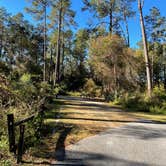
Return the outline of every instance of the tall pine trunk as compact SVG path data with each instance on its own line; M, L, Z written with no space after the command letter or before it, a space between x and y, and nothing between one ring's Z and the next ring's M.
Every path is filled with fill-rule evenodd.
M164 81L163 79L164 83L164 87L166 90L166 66L165 63L163 68L164 76Z
M63 77L64 71L64 64L65 50L65 43L64 38L64 34L63 32L62 43L62 55L61 68L61 79Z
M113 11L112 7L113 7L111 0L110 1L110 7L109 11L110 9L109 14L109 29L111 35L113 32L113 13L112 9Z
M49 76L48 76L50 84L53 85L52 82L53 84L53 69L54 71L53 62L53 49L51 44L50 49L50 58L49 69L49 73L48 71Z
M114 91L114 97L117 98L118 89L117 88L117 59L116 61L117 57L114 57L113 71L114 79L115 88ZM113 4L112 0L110 0L110 4L109 19L109 30L111 35L113 35Z
M58 32L57 43L56 58L55 73L55 81L56 81L55 83L54 81L54 86L56 82L57 83L61 82L60 81L60 61L61 47L61 35L62 21L62 0L61 2L60 6L61 4L59 11L58 26Z
M4 41L3 37L5 36L4 32L5 34L4 30L5 31L3 26L3 22L0 23L1 27L1 33L0 46L0 58L4 58L2 56L3 44L3 39Z
M46 40L47 37L47 33L46 35L47 31L46 27L47 28L46 26L47 16L46 5L46 1L43 5L44 11L44 42L43 51L44 57L43 72L43 81L46 81L46 42L47 38Z
M124 21L126 29L127 39L127 46L130 47L130 42L129 29L127 19L125 13L124 14Z
M147 83L147 87L148 97L151 97L152 89L152 84L151 71L149 58L147 44L147 40L145 30L144 21L142 9L142 4L141 0L138 0L138 7L140 14L140 22L142 33L142 37L144 49L144 53L146 68Z

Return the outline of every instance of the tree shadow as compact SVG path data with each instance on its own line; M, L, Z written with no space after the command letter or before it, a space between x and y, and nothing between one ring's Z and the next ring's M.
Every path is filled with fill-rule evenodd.
M43 138L43 142L38 145L35 149L35 150L32 154L33 157L35 158L39 158L39 162L38 162L31 160L27 160L25 159L21 162L26 164L41 165L49 165L53 164L49 161L52 160L63 161L65 158L65 153L66 155L65 148L65 141L67 137L75 126L70 124L58 123L60 124L56 124L56 127L51 125L47 125L44 132L45 132L45 136ZM54 151L50 150L50 145L47 145L44 138L48 138L49 140L49 136L51 136L56 133L58 134L58 139L54 139L57 140L53 146L54 146ZM40 160L40 159L42 159L41 163ZM52 150L52 147L51 148Z
M53 164L52 163L48 161L38 162L29 161L25 161L23 162L27 164L42 165L55 165L59 166L63 165L82 166L88 166L90 161L91 164L92 163L96 163L93 165L97 166L104 165L102 166L108 165L112 165L109 163L116 163L116 165L121 164L119 165L130 166L136 165L141 166L146 166L149 164L139 162L134 160L132 161L118 158L118 156L107 156L100 154L86 152L82 152L80 151L76 152L73 150L65 149L65 141L68 135L70 134L74 127L69 124L68 124L61 126L62 127L55 131L60 133L57 141L55 147L55 152L53 153L47 151L47 146L46 149L47 152L42 155L40 154L34 154L35 157L43 158L45 161L46 159L53 160L57 159L57 163ZM137 139L141 139L146 140L158 138L166 138L166 130L164 129L160 129L160 130L152 126L151 127L151 131L148 126L142 126L140 123L140 126L133 125L131 126L129 125L123 126L117 129L108 130L100 134L112 134L112 136L117 137L123 137L121 138L128 136L134 137Z
M114 165L131 166L149 166L149 164L139 161L129 160L121 158L120 158L117 156L110 155L108 156L106 155L93 152L86 152L76 151L66 150L66 154L64 159L63 157L63 160L58 160L54 163L43 161L45 162L34 162L24 161L23 163L27 164L40 165L60 166L105 166Z
M117 156L110 155L106 155L93 152L87 152L73 151L67 150L67 155L65 160L63 161L57 162L54 166L88 166L109 166L114 165L131 166L148 166L149 164L139 161L129 160L117 157Z
M64 128L60 134L56 144L55 153L55 159L59 161L63 161L65 158L65 153L66 155L65 150L65 141L69 133L71 132L72 128L73 127L68 126L70 127L64 127Z

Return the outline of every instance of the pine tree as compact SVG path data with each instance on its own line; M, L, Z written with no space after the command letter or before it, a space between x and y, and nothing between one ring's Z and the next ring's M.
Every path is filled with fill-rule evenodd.
M46 81L46 60L47 44L47 7L49 6L50 2L49 0L27 0L31 2L31 7L27 8L26 7L26 11L32 14L36 20L41 21L43 21L43 81Z
M163 71L165 71L165 64L164 48L164 44L163 44L166 40L166 21L166 17L161 16L160 10L158 8L154 7L150 9L150 13L145 18L145 24L147 36L147 38L149 42L149 50L151 57L151 64L152 76L152 80L153 86L157 84L159 84L160 80L164 80L162 75L164 74L164 78L166 78L165 76L165 72L163 74ZM166 82L164 81L163 81L165 85L166 88Z
M63 59L63 55L61 55L61 53L63 54L64 45L63 40L64 42L64 36L65 28L70 26L75 25L74 16L75 18L75 13L72 9L71 11L71 1L69 0L64 1L62 0L55 0L57 1L52 1L52 5L50 17L50 26L55 30L53 31L57 31L57 39L56 45L57 43L56 50L56 61L54 75L54 86L55 84L60 82L60 80L61 72L60 74L61 69L61 65L63 62L61 64L61 62Z
M109 31L112 35L112 33L116 33L117 29L117 26L119 29L119 18L116 14L116 13L118 9L118 1L114 0L102 0L104 1L98 0L83 0L84 6L82 9L83 11L88 10L91 12L93 12L96 17L101 19L102 18L101 24L102 23L108 23L109 29ZM107 19L105 18L109 18L109 22L108 22L103 19Z
M130 39L129 30L128 23L128 19L134 17L136 12L133 10L132 6L133 2L137 1L135 0L120 0L119 2L118 9L118 13L121 15L118 17L121 17L121 21L124 22L125 26L126 34L126 38L127 44L130 48Z
M143 13L142 8L143 10L143 4L144 0L140 1L142 0L138 0L138 7L140 15L140 22L142 33L142 37L144 49L144 53L145 61L146 68L147 84L147 89L148 97L151 97L152 91L152 83L151 70L149 57L148 52L147 39L145 29L144 20Z

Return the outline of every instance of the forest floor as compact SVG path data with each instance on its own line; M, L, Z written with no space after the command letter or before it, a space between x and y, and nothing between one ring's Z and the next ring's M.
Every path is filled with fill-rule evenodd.
M89 101L81 98L67 97L62 97L57 100L62 104L58 110L56 105L52 106L52 109L46 113L44 122L45 126L44 132L46 137L43 137L40 144L26 152L24 156L23 161L24 165L49 165L56 164L57 160L63 160L65 156L66 151L65 150L68 145L76 144L76 143L85 138L95 135L104 131L123 126L131 122L136 122L140 121L140 117L145 118L137 113L133 113L122 111L121 107L115 106L111 106L107 103L101 102Z

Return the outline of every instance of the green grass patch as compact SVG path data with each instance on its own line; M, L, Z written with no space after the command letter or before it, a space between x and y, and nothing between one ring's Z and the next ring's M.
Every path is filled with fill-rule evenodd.
M159 115L151 113L139 112L132 112L131 114L138 117L139 118L147 119L148 120L152 120L157 122L166 123L166 115L163 115L159 114L161 115L157 114Z

